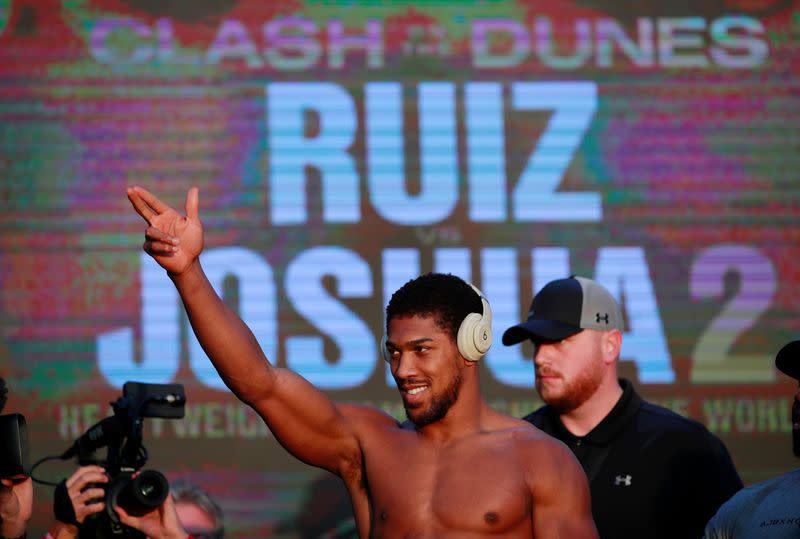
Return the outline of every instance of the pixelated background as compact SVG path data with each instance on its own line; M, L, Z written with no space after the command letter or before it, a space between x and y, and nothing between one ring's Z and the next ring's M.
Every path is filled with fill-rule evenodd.
M402 418L402 407L377 351L386 300L394 289L422 271L450 271L476 283L492 301L496 344L482 364L483 390L495 406L520 417L538 406L528 345L503 348L498 335L525 316L531 296L545 281L574 273L599 279L621 300L627 321L622 368L644 396L702 422L725 441L746 484L796 468L789 441L792 381L773 369L774 353L800 333L800 233L798 44L800 3L791 0L637 1L576 0L554 3L525 0L416 1L322 0L263 2L256 0L0 0L0 366L12 392L7 409L27 416L33 460L61 453L92 424L107 416L125 380L185 384L186 418L145 420L149 467L196 481L222 503L230 537L344 537L352 535L348 502L339 481L286 455L257 416L227 392L195 342L169 280L141 250L144 223L129 206L124 189L140 183L180 209L189 186L199 186L206 239L204 263L216 287L252 328L271 360L299 371L335 399L370 403ZM41 536L52 522L49 487L39 486L31 537ZM74 462L47 463L36 470L38 476L56 481L70 473Z

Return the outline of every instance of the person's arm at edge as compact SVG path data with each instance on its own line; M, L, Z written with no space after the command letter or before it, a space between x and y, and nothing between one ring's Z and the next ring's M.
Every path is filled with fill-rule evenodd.
M736 520L737 511L742 509L741 504L733 502L734 498L722 505L716 513L708 522L705 526L702 539L729 539L732 535Z

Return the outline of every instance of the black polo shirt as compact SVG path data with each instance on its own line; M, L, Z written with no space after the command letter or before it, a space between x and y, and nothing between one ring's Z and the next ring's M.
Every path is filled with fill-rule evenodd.
M602 539L636 538L701 538L705 525L721 505L743 486L725 446L699 422L685 418L667 409L642 400L628 380L620 379L623 395L608 415L587 435L578 438L569 432L552 409L546 405L524 418L528 421L566 444L575 454L589 478L593 516Z

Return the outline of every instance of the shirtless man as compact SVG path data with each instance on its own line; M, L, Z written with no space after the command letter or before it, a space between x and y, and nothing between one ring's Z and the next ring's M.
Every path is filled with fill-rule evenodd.
M400 424L384 412L364 406L335 403L294 371L271 366L250 330L234 312L226 307L205 276L199 258L203 245L203 231L198 213L199 197L197 188L188 190L184 217L143 188L133 186L126 194L136 210L147 222L144 248L167 272L179 292L196 336L227 386L260 415L283 447L301 461L328 470L342 478L349 492L360 537L472 538L477 537L596 538L586 477L569 449L525 422L492 410L480 394L477 359L485 352L491 324L488 303L465 282L450 275L430 274L409 282L394 294L387 308L386 342L384 349L410 421ZM457 332L465 317L475 329L457 346Z

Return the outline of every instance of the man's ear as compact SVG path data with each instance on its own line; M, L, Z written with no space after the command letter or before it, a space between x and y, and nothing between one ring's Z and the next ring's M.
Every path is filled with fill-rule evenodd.
M619 329L615 329L604 332L602 343L602 349L604 362L609 364L617 360L621 352L622 334Z
M472 361L467 359L462 356L464 355L459 354L461 361L465 367L475 367L481 361Z

